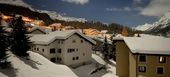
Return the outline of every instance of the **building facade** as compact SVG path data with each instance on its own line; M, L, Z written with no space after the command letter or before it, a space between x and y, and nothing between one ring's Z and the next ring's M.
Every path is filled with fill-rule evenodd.
M116 42L116 74L120 77L169 77L170 75L170 48L168 47L170 43L170 39L168 38L151 38L129 37L125 37L121 39L114 39Z
M84 64L87 64L91 62L92 48L92 47L95 43L96 42L91 39L76 31L70 30L72 31L57 31L50 33L46 35L36 35L31 38L31 39L34 43L34 46L32 48L33 51L39 53L44 56L48 59L52 61L52 62L59 63L74 67Z

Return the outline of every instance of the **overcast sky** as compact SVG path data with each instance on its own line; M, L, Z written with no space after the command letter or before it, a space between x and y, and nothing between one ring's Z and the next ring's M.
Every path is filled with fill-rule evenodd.
M170 0L23 0L27 3L31 5L32 5L33 8L41 9L42 10L46 10L55 11L60 14L67 16L77 17L84 18L88 20L100 21L104 23L111 23L113 22L129 26L136 26L147 23L152 23L156 21L165 13L169 11L170 11Z

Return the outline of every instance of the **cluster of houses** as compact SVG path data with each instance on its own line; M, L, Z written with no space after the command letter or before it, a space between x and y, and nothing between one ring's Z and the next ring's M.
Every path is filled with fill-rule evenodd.
M170 38L166 38L157 36L152 36L135 34L135 36L133 37L128 37L127 38L128 34L125 30L122 34L118 35L115 37L113 37L113 41L115 41L116 51L116 72L117 76L122 77L166 77L170 76L170 47ZM34 46L32 46L32 51L39 53L45 57L53 62L60 63L70 66L74 67L90 63L91 62L92 48L96 43L96 42L79 31L73 30L58 31L50 32L49 33L40 28L36 28L30 31L30 33L34 35L31 38L34 44Z
M96 45L96 41L95 41L88 37L89 36L107 36L107 30L101 31L94 29L75 30L75 28L70 26L64 27L61 24L57 23L52 24L47 27L43 28L43 23L42 21L38 21L32 20L28 18L24 18L23 20L28 23L31 22L35 24L39 25L42 27L37 26L31 27L33 28L28 29L31 37L30 39L33 43L31 50L38 53L42 55L51 61L55 63L59 63L67 65L72 67L76 67L82 65L87 64L91 62L92 50L93 45ZM122 35L118 35L115 37L113 37L113 41L115 41L116 51L116 74L120 77L169 77L170 75L170 38L158 37L148 37L150 36L145 37L137 34L135 37L127 37L128 35L127 31L123 29ZM4 19L6 23L11 17L3 15L3 19ZM112 37L112 35L108 35L108 38Z

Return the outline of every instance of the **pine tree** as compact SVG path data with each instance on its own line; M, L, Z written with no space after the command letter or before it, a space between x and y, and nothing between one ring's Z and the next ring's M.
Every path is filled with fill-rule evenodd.
M109 55L108 46L107 38L105 37L103 46L103 50L104 60L108 60Z
M17 17L15 17L11 24L11 26L13 29L11 34L12 36L12 41L11 50L15 55L25 57L23 56L28 56L27 50L28 51L30 49L31 45L31 43L28 36L26 34L28 33L24 24L24 21L23 21L21 16Z
M113 60L116 60L116 48L115 41L113 39L114 36L115 38L114 34L111 38L112 44L112 50L110 52L110 58L113 58Z
M6 32L4 30L2 25L1 24L2 17L0 17L0 67L3 68L7 68L7 67L9 63L8 61L7 63L7 57L8 57L6 52L8 47L7 37L6 36Z

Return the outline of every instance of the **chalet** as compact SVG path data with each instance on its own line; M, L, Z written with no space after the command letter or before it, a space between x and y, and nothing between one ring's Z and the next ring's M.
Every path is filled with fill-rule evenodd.
M87 64L91 62L92 48L92 47L95 43L95 41L94 41L90 38L77 31L73 30L69 30L65 31L55 31L48 34L44 34L34 35L34 36L30 38L33 43L32 51L36 52L42 55L48 59L55 63L59 63L74 67L84 64Z
M116 70L116 74L120 77L169 77L170 75L170 38L164 38L158 37L154 38L144 37L124 37L122 38L116 37L112 39L117 42L116 43L116 65L117 63Z

